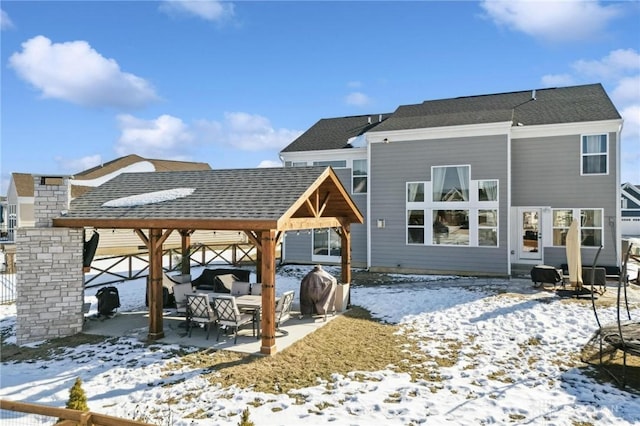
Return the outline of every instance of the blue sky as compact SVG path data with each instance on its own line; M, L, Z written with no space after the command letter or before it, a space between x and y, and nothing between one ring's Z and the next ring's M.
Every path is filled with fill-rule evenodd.
M214 168L258 167L279 164L278 152L321 118L393 112L398 106L436 99L601 82L625 120L622 142L622 182L640 183L640 1L446 1L440 2L345 1L323 2L301 1L220 2L214 1L1 1L1 109L0 194L5 194L11 172L72 174L131 153L145 157L207 162Z

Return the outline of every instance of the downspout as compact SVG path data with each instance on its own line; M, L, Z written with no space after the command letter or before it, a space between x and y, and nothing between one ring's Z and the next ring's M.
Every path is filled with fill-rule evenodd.
M621 191L621 142L620 137L623 126L623 119L621 122L616 133L616 204L615 213L616 217L615 226L615 232L613 235L615 243L615 247L616 265L621 265L622 259L621 254L622 256L621 250L622 244L620 224L621 224L621 198L622 200Z
M367 192L366 199L367 211L366 218L365 222L367 231L366 232L367 237L366 248L367 252L366 257L366 268L368 271L371 266L371 248L372 244L371 239L371 187L372 176L371 171L372 170L371 163L371 144L368 139L367 135L365 133L365 138L367 142L366 146L367 154L367 177L368 175L367 184Z
M511 202L512 165L511 142L511 126L507 133L507 205L506 209L507 227L506 225L507 233L507 248L506 252L507 264L507 274L510 278L512 273L511 262L511 242L512 244L511 225L512 201Z

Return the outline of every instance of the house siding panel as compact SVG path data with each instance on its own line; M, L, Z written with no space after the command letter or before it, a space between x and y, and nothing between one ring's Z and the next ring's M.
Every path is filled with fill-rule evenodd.
M508 221L507 194L508 162L507 135L498 135L473 138L463 138L380 144L372 144L371 149L371 168L376 171L371 177L371 267L375 269L390 269L399 268L399 270L456 273L480 273L490 275L508 275L507 225ZM495 248L484 247L418 246L406 244L406 206L405 199L406 181L431 181L431 166L458 165L471 165L471 179L497 179L499 183L499 246ZM385 219L385 228L376 228L376 218Z
M605 175L584 176L580 174L581 153L580 148L580 135L574 135L557 137L512 139L512 206L538 206L556 208L603 208L603 248L598 260L599 265L617 265L616 257L615 230L617 201L616 162L616 133L609 133L609 174ZM545 247L543 255L545 264L556 265L566 263L566 252L564 247ZM583 265L591 264L596 253L596 248L582 248Z

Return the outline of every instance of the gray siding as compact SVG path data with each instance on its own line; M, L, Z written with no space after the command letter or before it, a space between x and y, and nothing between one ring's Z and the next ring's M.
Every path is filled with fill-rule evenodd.
M393 269L468 274L507 275L509 260L507 246L508 231L507 180L508 176L507 135L485 137L419 141L371 145L371 169L375 171L371 175L371 267L375 269ZM468 164L472 167L470 179L497 179L499 183L499 246L494 248L486 247L417 246L406 244L406 223L405 184L409 181L431 181L431 166ZM385 228L378 229L375 222L377 218L385 219Z
M604 208L603 227L603 248L597 263L601 265L617 265L615 237L616 210L618 207L616 173L616 133L609 133L609 175L581 176L580 135L540 138L512 139L512 206L548 206L552 208ZM544 247L544 263L552 265L559 265L566 262L566 253L564 247ZM582 248L583 265L591 264L598 248Z

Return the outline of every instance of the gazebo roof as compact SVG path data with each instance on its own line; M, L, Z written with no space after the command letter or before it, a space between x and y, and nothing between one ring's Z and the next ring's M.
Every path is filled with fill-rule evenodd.
M293 167L289 168L267 168L177 171L149 173L124 173L72 201L69 210L53 221L53 225L59 227L86 227L139 229L152 228L218 230L257 230L272 229L280 231L338 226L348 223L363 223L363 217L332 169L328 167Z

